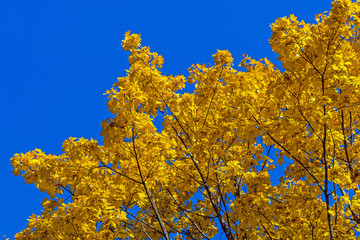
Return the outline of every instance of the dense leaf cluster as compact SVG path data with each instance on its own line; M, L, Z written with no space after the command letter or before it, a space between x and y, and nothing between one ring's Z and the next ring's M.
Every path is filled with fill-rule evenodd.
M140 35L127 33L121 46L130 53L129 59L130 67L125 77L121 77L108 92L108 108L115 116L102 122L103 144L93 140L70 138L63 143L63 153L59 156L47 155L39 149L23 154L17 154L11 159L15 175L22 175L27 184L34 183L40 190L50 194L42 203L44 210L40 216L30 216L28 227L16 235L17 239L210 239L221 233L228 239L357 239L360 221L359 164L360 145L358 124L360 120L360 3L349 0L333 1L331 12L316 16L317 24L307 24L293 16L278 19L271 27L273 32L270 43L285 68L282 72L266 59L258 61L246 56L240 65L247 69L241 72L233 68L233 58L227 50L215 52L213 66L196 64L189 68L189 76L164 76L160 70L164 59L148 47L141 47ZM287 168L278 185L270 183L271 170L286 162ZM195 84L195 92L180 94L186 83ZM163 129L159 132L154 125L155 116L163 117ZM270 156L271 149L277 149L277 157Z

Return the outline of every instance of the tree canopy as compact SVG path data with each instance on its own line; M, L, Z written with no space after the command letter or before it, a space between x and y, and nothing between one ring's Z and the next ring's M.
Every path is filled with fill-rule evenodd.
M43 213L30 216L27 228L15 235L16 239L209 239L220 233L228 239L355 239L359 238L360 210L360 157L359 124L360 116L360 1L335 0L330 12L316 15L316 25L299 21L294 15L277 19L271 26L272 32L270 43L282 64L282 70L266 59L256 60L244 55L240 70L233 69L233 58L228 50L219 50L213 55L214 65L194 64L189 69L189 76L165 76L160 71L164 60L161 55L141 45L140 35L127 32L122 43L122 48L130 53L128 75L119 79L107 93L109 99L107 105L114 117L101 122L103 142L81 138L70 138L64 141L61 156L46 154L39 149L22 154L17 154L11 159L14 175L22 175L26 182L49 194L42 202ZM283 164L288 165L278 184L272 183L270 177L274 169ZM193 93L184 91L186 83L194 85ZM162 119L163 128L159 131L153 123Z

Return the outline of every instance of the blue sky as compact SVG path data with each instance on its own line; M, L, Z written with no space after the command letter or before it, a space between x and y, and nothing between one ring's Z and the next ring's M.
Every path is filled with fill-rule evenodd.
M128 67L127 54L120 49L124 33L129 30L142 35L143 45L148 45L165 58L163 73L167 75L187 74L187 69L194 63L212 63L212 55L219 49L227 49L234 55L236 66L244 53L258 59L265 57L278 64L268 42L271 35L270 25L276 18L294 14L307 22L313 23L316 14L330 9L331 0L280 0L274 1L262 0L254 1L228 0L216 1L192 0L173 1L69 0L50 1L40 0L0 0L0 77L1 81L0 96L0 123L2 136L0 140L0 182L2 187L0 229L0 236L12 237L17 232L26 227L27 219L32 213L40 214L41 210L41 202L44 196L32 185L25 185L23 178L13 176L10 159L14 154L40 148L47 153L60 154L63 141L71 136L100 139L100 122L110 116L106 106L106 97L102 94L113 85L117 77L124 76Z

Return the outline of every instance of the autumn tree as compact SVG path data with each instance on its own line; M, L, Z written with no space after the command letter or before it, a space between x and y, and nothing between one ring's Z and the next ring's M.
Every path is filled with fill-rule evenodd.
M46 154L39 149L23 154L16 154L11 160L15 175L22 175L27 184L34 183L40 190L50 195L41 203L44 209L41 215L31 215L26 229L16 235L16 239L209 239L221 233L228 239L357 239L359 235L360 213L359 173L360 167L360 145L358 124L360 120L360 3L349 0L333 1L331 12L316 15L316 24L308 24L292 16L279 19L271 26L272 32L270 43L282 64L282 71L266 59L258 61L246 56L241 64L246 70L234 70L232 55L226 49L215 53L213 66L195 64L189 68L189 76L165 76L160 72L164 59L146 47L141 47L140 35L127 32L122 43L123 49L130 52L129 60L130 66L125 77L120 77L108 94L108 107L114 116L102 122L103 143L82 138L70 138L64 142L61 156ZM287 166L277 185L269 180L273 170L285 162ZM181 93L186 83L195 85L194 93ZM158 131L153 123L162 119L163 128Z

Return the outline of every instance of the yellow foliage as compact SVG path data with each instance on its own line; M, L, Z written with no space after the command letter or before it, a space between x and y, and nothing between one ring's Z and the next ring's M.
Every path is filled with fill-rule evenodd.
M349 0L334 0L331 12L317 15L315 24L307 24L293 16L277 19L271 27L273 34L269 42L285 69L281 71L266 58L258 61L246 56L240 65L247 69L241 72L233 68L233 57L228 50L219 50L213 55L215 66L195 64L189 68L189 77L163 75L160 70L165 59L157 53L151 52L149 47L142 47L140 35L127 32L122 43L123 50L130 51L129 61L130 66L125 77L120 77L107 93L109 100L107 104L114 117L101 122L103 143L82 138L70 138L63 143L63 154L55 156L37 149L24 154L16 154L11 160L15 175L22 175L27 184L33 184L50 196L42 201L43 213L30 216L27 228L15 235L17 239L210 239L221 231L229 239L356 239L359 234L360 215L359 185L360 177L358 125L360 120L360 3ZM282 165L286 166L285 172L277 185L271 182L270 175ZM179 93L187 83L196 85L194 93ZM163 117L163 129L159 132L154 125L156 115ZM279 153L276 157L269 154L272 147Z

